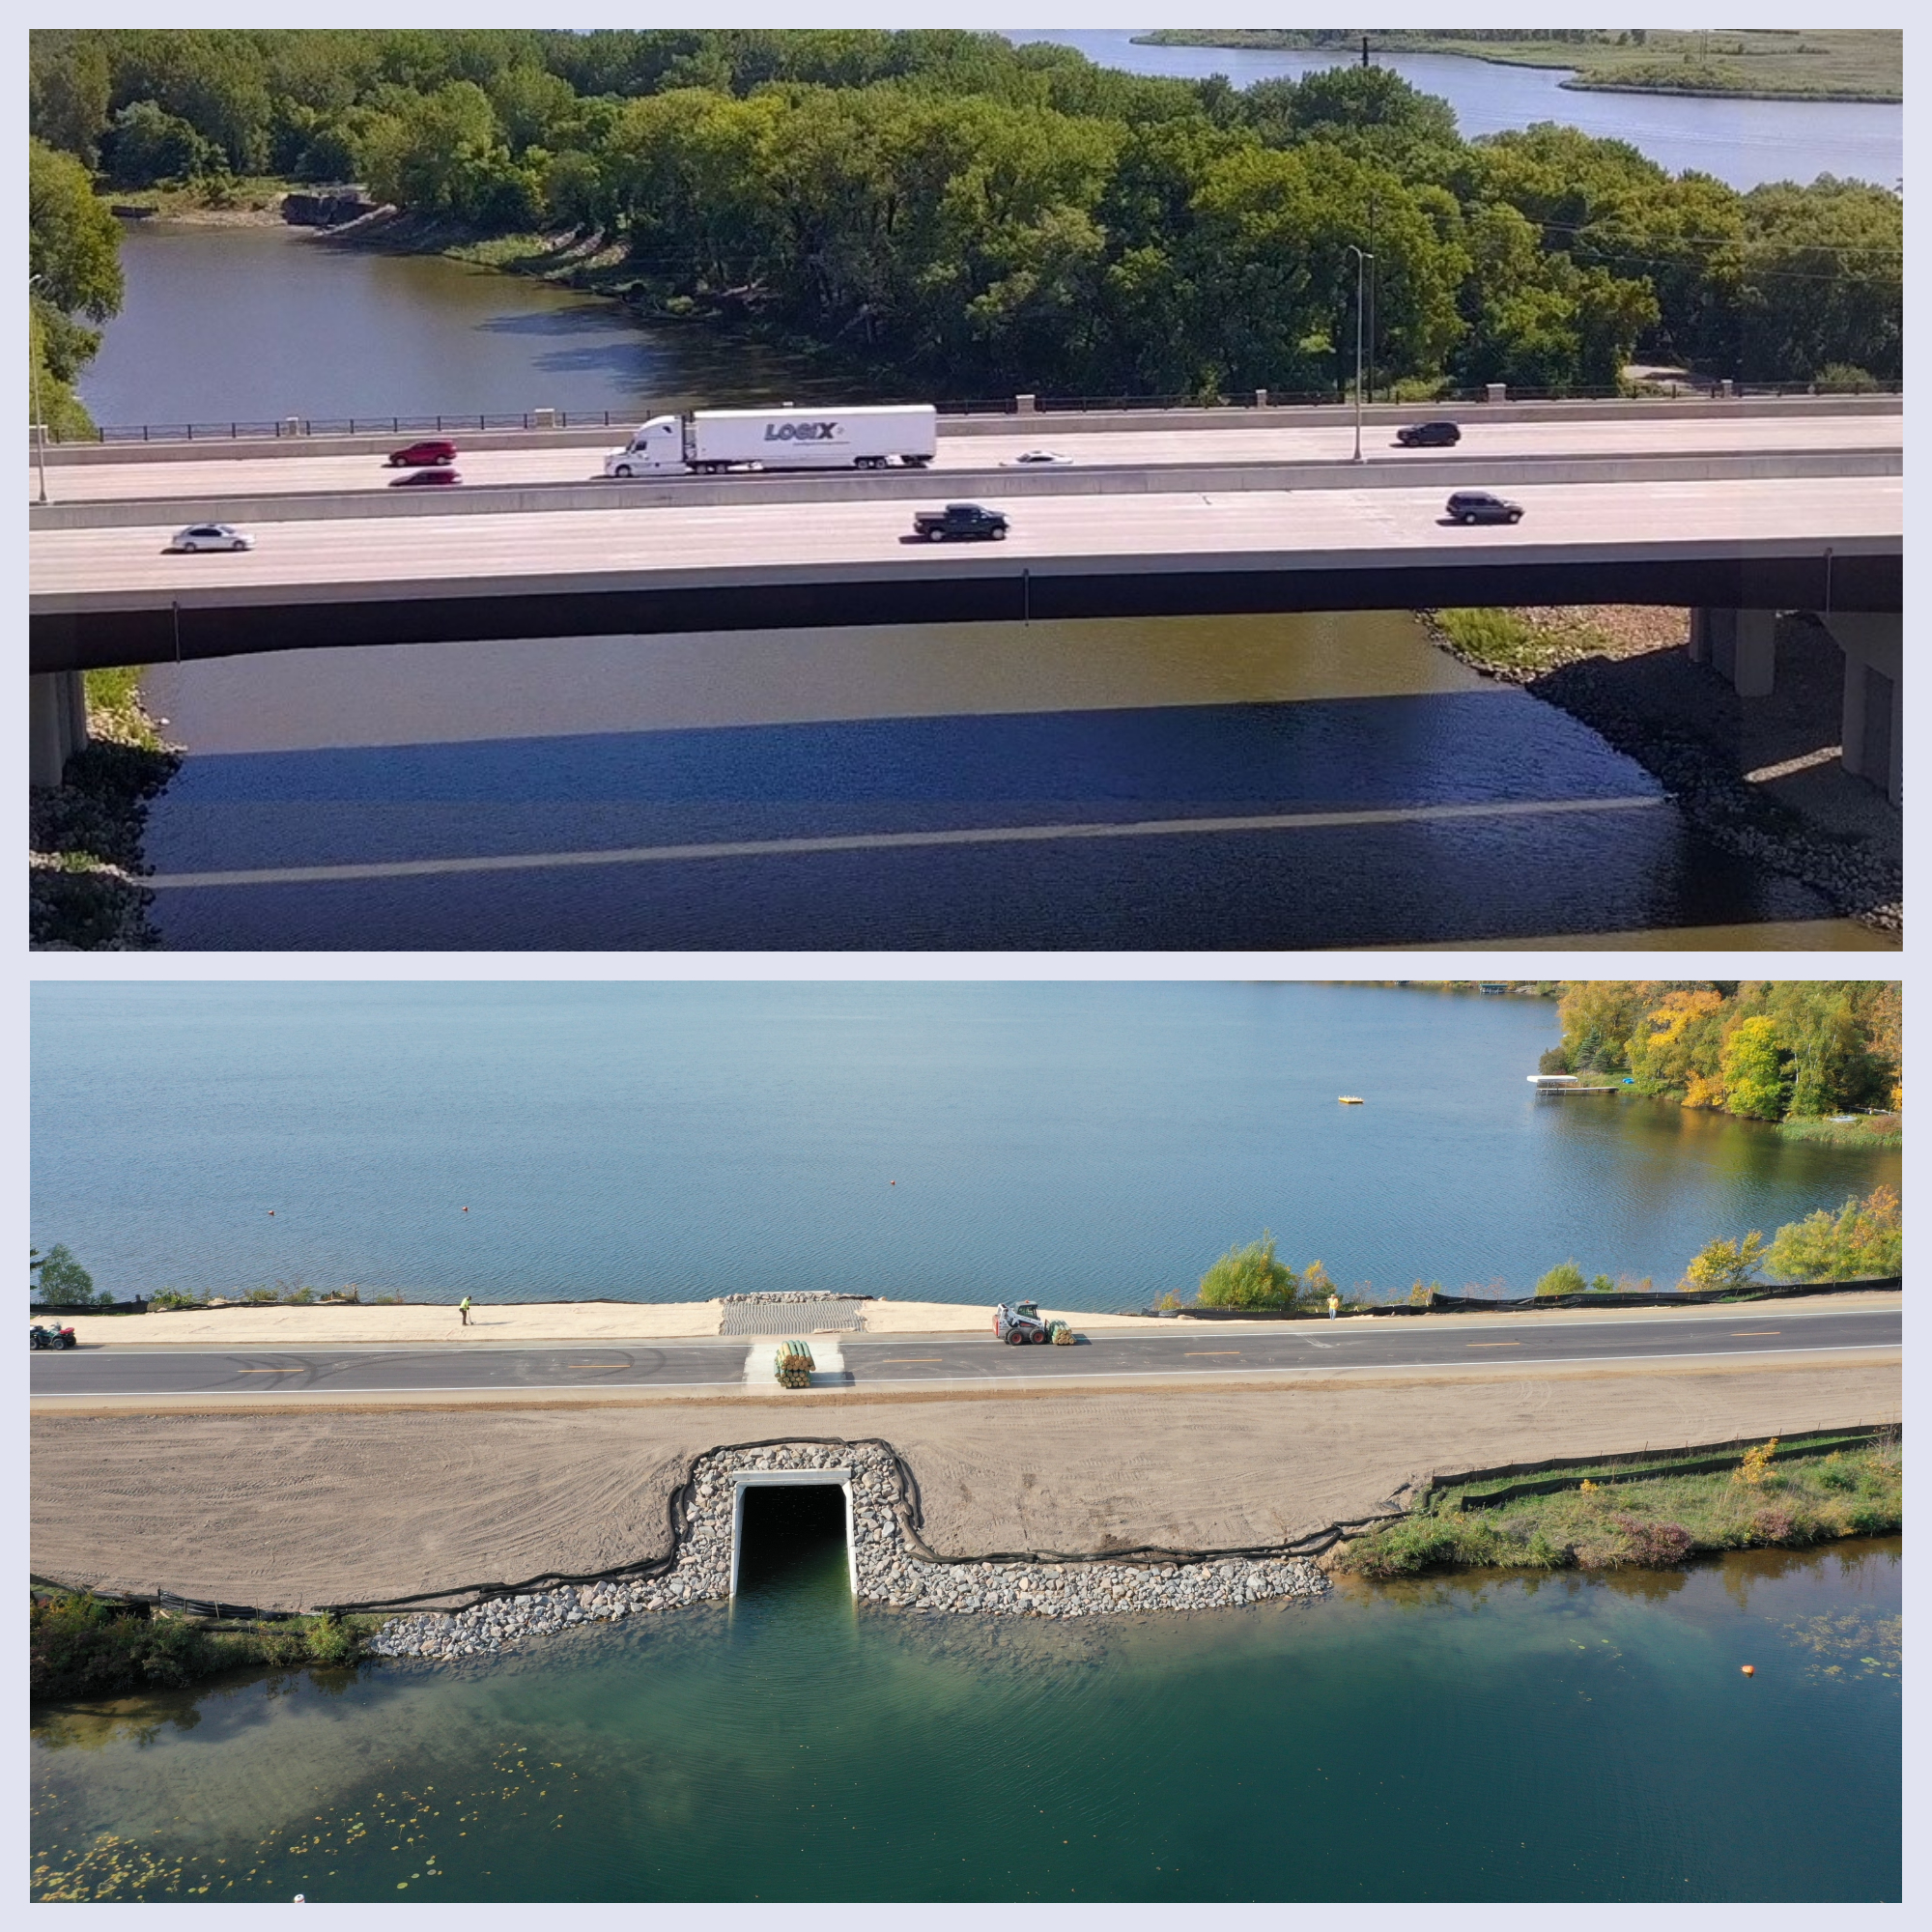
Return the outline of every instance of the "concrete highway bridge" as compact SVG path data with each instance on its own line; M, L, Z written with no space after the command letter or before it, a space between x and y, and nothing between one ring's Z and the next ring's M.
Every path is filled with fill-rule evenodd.
M1693 609L1693 644L1747 696L1769 692L1775 613L1798 608L1819 613L1845 652L1845 763L1899 796L1903 415L1885 407L1665 404L1473 410L1458 451L1400 452L1387 411L1364 431L1364 463L1350 461L1353 424L1341 412L1213 412L948 424L935 472L684 478L626 483L586 480L582 432L504 438L464 455L462 489L390 491L380 458L388 441L112 446L61 452L46 507L29 511L33 781L51 783L84 732L79 671L288 649L846 625L1577 603L1657 603ZM969 496L1006 509L1013 533L1002 544L929 546L909 538L913 505ZM1460 486L1500 489L1524 506L1520 525L1463 527L1442 516L1445 493ZM178 525L206 519L248 525L258 536L252 553L175 555L165 546ZM1030 468L1018 456L1045 446L1067 460Z

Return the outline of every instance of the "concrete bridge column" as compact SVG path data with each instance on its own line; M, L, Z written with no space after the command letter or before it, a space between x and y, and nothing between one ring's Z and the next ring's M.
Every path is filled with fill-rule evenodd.
M1730 681L1741 697L1770 696L1774 689L1776 611L1716 608L1698 608L1691 611L1689 654L1692 662L1706 664Z
M29 784L49 787L60 784L68 759L88 743L83 672L69 671L30 674L30 714Z
M1894 806L1902 802L1902 613L1836 613L1823 619L1845 657L1841 729L1843 769L1882 788Z

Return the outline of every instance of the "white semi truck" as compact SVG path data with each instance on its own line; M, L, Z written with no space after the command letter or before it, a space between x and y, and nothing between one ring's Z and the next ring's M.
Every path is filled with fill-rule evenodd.
M608 477L630 478L679 472L706 474L737 469L883 469L895 460L906 467L924 468L936 453L936 410L930 405L784 408L769 410L709 410L653 417L638 429L625 448L609 453L603 464Z

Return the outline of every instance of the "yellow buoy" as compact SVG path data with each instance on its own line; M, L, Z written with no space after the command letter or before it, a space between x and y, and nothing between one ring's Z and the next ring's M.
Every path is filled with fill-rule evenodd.
M1747 1677L1755 1675L1754 1666L1748 1663L1742 1666L1742 1673Z

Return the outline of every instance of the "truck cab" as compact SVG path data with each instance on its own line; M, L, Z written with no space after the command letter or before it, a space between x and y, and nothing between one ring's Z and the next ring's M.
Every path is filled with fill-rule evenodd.
M623 478L683 470L687 468L683 420L676 415L664 415L650 419L639 427L625 448L608 454L603 463L606 477Z

